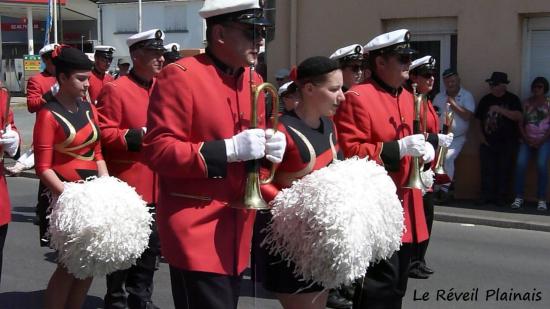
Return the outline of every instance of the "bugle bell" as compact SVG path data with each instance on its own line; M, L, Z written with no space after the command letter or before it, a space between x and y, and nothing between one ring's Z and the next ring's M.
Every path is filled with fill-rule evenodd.
M265 179L260 179L260 159L245 162L246 172L245 192L242 200L229 204L233 208L251 210L262 210L270 208L268 203L263 198L260 189L260 185L270 183L273 179L276 168L275 164L272 165L269 177ZM258 110L257 106L259 97L262 92L267 92L270 94L273 112L271 118L272 116L273 131L277 130L278 121L279 99L278 92L275 86L269 83L263 83L257 86L254 81L253 74L255 70L253 65L250 66L250 76L251 110L250 129L257 128Z
M409 178L404 188L418 189L422 189L423 187L421 176L421 163L419 157L412 157L411 162L409 173ZM421 107L424 100L424 95L417 93L417 84L412 84L414 100L413 127L413 134L418 134L422 133L420 119Z
M438 152L435 166L434 167L434 173L437 175L442 175L446 174L444 167L444 165L448 148L440 145L438 148ZM447 102L447 111L445 114L445 124L443 125L442 132L444 134L450 134L452 125L454 118L454 114L450 108L450 104Z

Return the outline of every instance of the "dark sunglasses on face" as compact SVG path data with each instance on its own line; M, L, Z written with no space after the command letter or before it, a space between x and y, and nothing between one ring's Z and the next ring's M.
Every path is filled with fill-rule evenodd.
M350 68L353 73L358 73L362 71L363 71L363 66L359 65L347 65L346 68Z
M435 73L434 72L426 71L428 72L423 72L418 75L424 78L428 79L432 77L435 77Z
M224 26L238 30L240 30L246 39L252 41L262 39L266 37L266 31L265 27L261 26L257 26L247 27L246 28L234 26L227 24Z
M402 64L407 64L411 62L412 60L412 59L411 55L405 54L397 54L397 58L401 65Z

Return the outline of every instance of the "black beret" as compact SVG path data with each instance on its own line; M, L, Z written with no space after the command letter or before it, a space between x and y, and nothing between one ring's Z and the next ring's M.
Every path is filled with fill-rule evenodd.
M52 54L52 60L57 70L63 71L70 70L91 70L93 66L92 62L83 52L78 49L71 47L62 45L56 48Z
M339 65L338 61L329 58L324 56L314 56L307 59L301 62L297 68L297 81L303 81L326 74L335 70L339 69Z

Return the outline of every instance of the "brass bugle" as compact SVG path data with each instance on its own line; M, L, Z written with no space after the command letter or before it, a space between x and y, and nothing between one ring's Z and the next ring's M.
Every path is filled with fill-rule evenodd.
M269 177L265 179L260 179L260 160L252 160L245 162L246 172L245 192L241 201L231 203L230 206L233 208L251 210L262 210L270 208L268 203L263 199L260 188L260 184L268 184L273 180L276 168L275 164L272 165ZM262 92L267 92L270 94L272 106L272 114L271 119L273 129L276 133L278 122L279 98L277 90L275 86L269 83L263 83L259 85L256 85L253 78L254 66L251 66L250 82L251 98L251 112L250 129L257 128L258 110L257 106L259 97Z
M440 145L438 148L438 152L435 166L434 167L434 173L442 175L447 173L444 168L444 165L448 148ZM442 134L450 134L454 118L454 114L450 108L450 104L447 102L447 111L445 115L445 123L442 130Z
M404 188L418 189L422 189L423 187L420 173L421 171L421 163L419 157L412 157L411 162L409 173L409 178ZM413 121L413 134L418 134L422 133L420 128L421 124L420 120L421 106L424 100L423 99L424 95L417 93L417 84L412 84L414 100Z

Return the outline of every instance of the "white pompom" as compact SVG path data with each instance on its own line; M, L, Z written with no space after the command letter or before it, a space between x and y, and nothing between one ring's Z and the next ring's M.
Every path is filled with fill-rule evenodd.
M59 260L75 278L82 279L93 276L103 276L117 270L125 269L133 265L147 247L151 229L152 217L147 208L145 203L132 187L115 177L99 177L84 182L74 183L65 183L65 190L58 198L52 209L50 220L49 232L51 236L51 246L59 252Z
M268 233L262 245L267 245L271 253L279 253L286 261L292 261L295 265L294 274L307 280L311 280L327 288L337 287L343 284L348 284L364 275L369 264L389 257L400 247L404 224L403 209L396 193L396 187L384 168L371 161L355 158L338 161L325 168L316 171L293 183L291 187L281 191L271 203L273 216Z
M434 183L435 174L431 168L427 170L420 173L421 177L422 188L421 188L423 195L430 189L431 189Z

